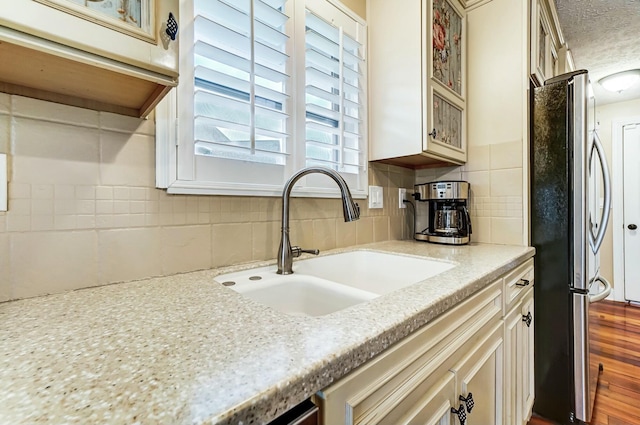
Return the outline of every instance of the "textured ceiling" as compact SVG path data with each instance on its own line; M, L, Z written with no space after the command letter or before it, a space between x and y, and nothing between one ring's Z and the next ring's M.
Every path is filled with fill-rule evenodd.
M623 93L610 93L603 89L597 82L600 78L613 73L630 69L640 69L640 0L555 0L562 31L568 45L573 54L576 69L588 69L593 85L597 103L602 104L640 98L640 83Z

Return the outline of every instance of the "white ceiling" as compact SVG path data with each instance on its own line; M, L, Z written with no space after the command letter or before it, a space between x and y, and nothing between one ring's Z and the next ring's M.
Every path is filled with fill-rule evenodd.
M602 77L621 71L632 69L640 69L640 0L555 0L562 31L568 45L573 54L576 69L585 69L589 71L597 103L603 104L640 98L640 83L622 93L612 93L603 89L597 82Z

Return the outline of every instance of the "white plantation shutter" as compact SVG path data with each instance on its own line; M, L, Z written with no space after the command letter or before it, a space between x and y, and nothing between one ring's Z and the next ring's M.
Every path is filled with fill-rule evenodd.
M325 10L328 5L323 5L321 9L326 17L319 16L320 9L316 12L308 8L306 12L305 56L306 134L306 165L322 165L343 173L358 174L364 169L366 161L364 154L363 122L362 118L365 106L364 89L364 46L357 40L364 35L364 29L362 25L349 18L336 9L329 16Z
M355 197L366 195L366 115L364 45L366 30L364 23L333 0L181 0L180 79L177 92L171 94L156 108L157 140L157 185L173 193L249 195L281 195L284 183L296 171L308 165L322 165L341 172ZM300 180L293 190L293 195L335 197L340 192L331 180L321 175L310 175Z
M276 164L284 164L289 133L287 127L289 94L287 89L289 77L286 72L289 58L286 52L288 37L283 31L288 18L282 11L286 0L275 1L247 0L243 1L197 0L195 6L194 32L195 36L194 54L195 76L194 86L196 154Z

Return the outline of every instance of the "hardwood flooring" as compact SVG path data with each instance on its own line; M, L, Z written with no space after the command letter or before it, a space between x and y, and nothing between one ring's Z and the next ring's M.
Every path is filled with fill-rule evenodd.
M604 370L600 376L591 425L640 425L640 307L617 302L605 301L591 305L590 312L595 319L591 321L590 335L595 347L592 353L594 360L603 364ZM533 417L528 425L554 425L553 423L540 418Z

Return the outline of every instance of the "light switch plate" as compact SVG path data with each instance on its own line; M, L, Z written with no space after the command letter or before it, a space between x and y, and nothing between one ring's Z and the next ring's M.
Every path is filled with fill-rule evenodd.
M368 207L371 209L383 208L383 188L379 186L369 186L369 190Z
M7 211L7 188L8 184L7 167L7 154L0 154L0 211Z

